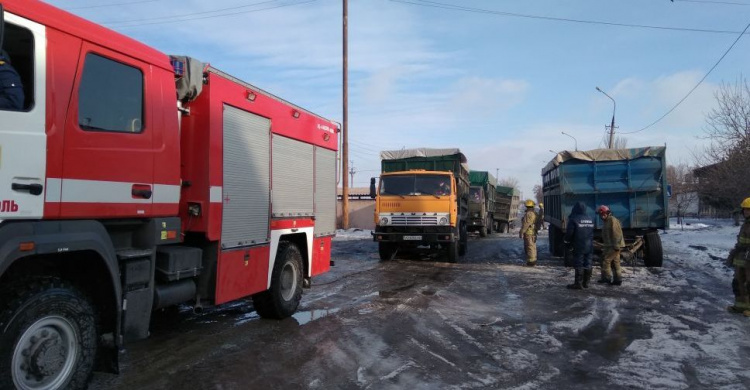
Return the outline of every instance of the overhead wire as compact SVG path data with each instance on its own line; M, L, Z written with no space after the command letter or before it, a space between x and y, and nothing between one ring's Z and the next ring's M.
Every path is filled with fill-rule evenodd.
M750 27L750 22L729 47L709 70L688 93L669 110L663 115L659 118L650 124L638 130L630 132L624 132L619 134L634 134L645 130L653 126L658 123L670 114L688 98L703 82L722 61L729 53Z
M86 6L72 7L67 7L64 9L69 10L79 10L97 8L101 8L118 6L138 4L156 2L162 0L141 0L137 1L126 2L116 3L102 4Z
M269 10L306 4L318 1L316 0L310 0L285 4L250 10L237 12L226 13L215 15L199 16L211 13L222 12L276 2L280 0L270 0L248 5L201 12L189 14L167 16L154 18L128 21L122 21L106 22L100 23L110 26L116 26L122 28L150 25L176 23L188 21L208 19L229 16L233 16ZM139 22L151 20L162 20L162 21L142 23Z
M727 1L722 1L700 0L671 0L674 2L682 2L699 3L712 4L733 5L746 6L750 6L750 4L748 3L731 2Z
M517 13L462 6L451 4L425 0L388 0L392 2L414 5L417 6L453 10L474 13L479 13L492 15L533 19L573 23L635 28L676 31L680 31L721 34L737 34L737 31L709 29L692 28L637 24L633 24L580 19L567 18Z

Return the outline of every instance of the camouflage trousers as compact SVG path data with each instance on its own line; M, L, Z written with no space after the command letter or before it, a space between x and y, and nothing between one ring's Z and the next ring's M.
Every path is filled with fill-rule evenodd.
M621 279L622 273L620 262L620 250L605 249L604 251L602 263L601 268L602 278L609 280L613 279L612 278L612 269L614 266L614 274L617 280Z
M527 263L536 263L537 258L536 235L530 234L523 234L524 242L524 246L526 257Z

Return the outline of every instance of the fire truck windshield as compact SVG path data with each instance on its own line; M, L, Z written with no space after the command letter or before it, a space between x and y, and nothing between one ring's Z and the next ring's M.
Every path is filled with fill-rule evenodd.
M382 176L380 184L380 195L410 196L427 195L440 196L451 195L451 190L450 177L443 175L399 175L395 176Z

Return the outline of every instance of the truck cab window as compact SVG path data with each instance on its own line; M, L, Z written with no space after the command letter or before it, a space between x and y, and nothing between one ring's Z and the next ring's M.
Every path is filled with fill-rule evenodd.
M482 203L482 196L481 187L471 187L470 190L470 201L473 203Z
M4 26L4 34L3 45L0 51L0 110L17 111L28 111L33 107L34 99L34 40L32 32L25 28L6 22Z
M143 73L137 68L123 64L95 54L89 53L86 57L82 76L79 88L79 97L78 122L81 129L89 131L98 131L132 133L140 133L143 129Z

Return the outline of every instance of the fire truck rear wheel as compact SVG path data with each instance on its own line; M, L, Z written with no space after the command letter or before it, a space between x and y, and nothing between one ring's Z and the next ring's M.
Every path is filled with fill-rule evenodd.
M302 296L302 256L297 246L289 242L280 242L271 279L271 286L269 290L253 295L254 308L261 317L265 318L282 319L290 316L296 312Z
M0 388L5 389L85 389L92 373L97 347L97 323L93 306L83 293L60 279L52 277L26 279L3 287L0 298L3 302L0 308L0 364Z

